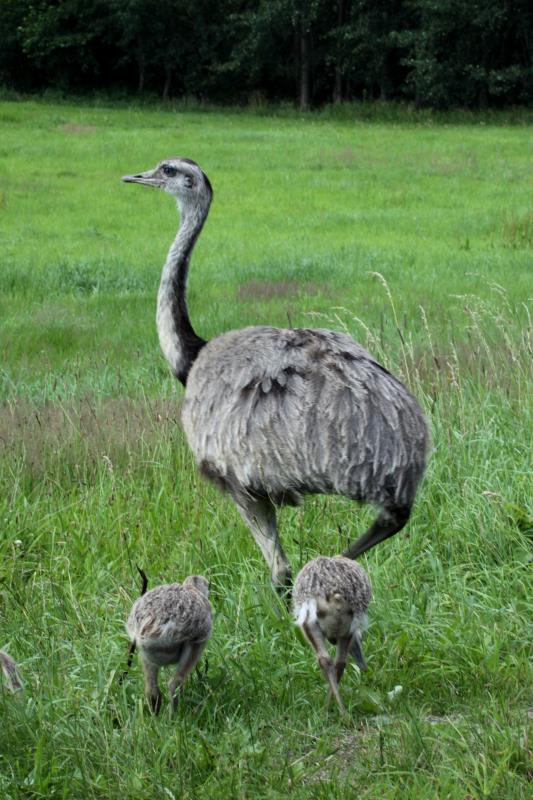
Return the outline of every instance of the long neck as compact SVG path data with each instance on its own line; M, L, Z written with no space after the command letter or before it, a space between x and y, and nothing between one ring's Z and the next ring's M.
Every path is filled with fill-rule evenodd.
M181 223L176 237L169 251L163 270L157 300L157 324L160 346L176 377L185 385L189 371L205 341L195 333L189 318L186 297L186 286L191 253L208 213L209 204L204 208L200 204L190 209L182 208L181 213Z

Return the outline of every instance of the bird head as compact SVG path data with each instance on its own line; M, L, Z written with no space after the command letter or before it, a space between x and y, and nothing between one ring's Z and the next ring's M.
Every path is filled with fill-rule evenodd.
M317 597L317 618L318 624L324 635L330 642L335 643L338 638L348 635L353 617L353 614L349 604L342 594L334 593L326 597L320 596Z
M199 166L191 160L184 158L176 157L163 160L153 169L137 174L124 176L121 180L131 183L137 183L162 189L176 198L181 209L193 206L210 204L213 192L208 178Z
M208 598L209 594L209 583L207 579L203 576L197 575L193 575L186 578L183 585L195 589L207 598Z

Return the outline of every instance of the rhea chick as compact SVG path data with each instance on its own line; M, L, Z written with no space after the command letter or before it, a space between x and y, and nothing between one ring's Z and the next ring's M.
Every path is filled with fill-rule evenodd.
M367 612L372 594L370 579L359 563L342 556L330 557L319 557L306 564L297 576L293 593L294 615L298 624L316 653L318 662L330 686L328 704L333 693L342 713L347 713L337 688L345 669L348 654L350 654L363 672L368 669L362 650L362 635L367 626ZM326 640L337 646L335 664L331 659L326 646Z
M127 622L128 634L139 650L145 681L145 694L152 710L157 714L161 706L161 694L158 684L158 675L160 667L177 663L176 672L168 684L170 703L174 710L176 692L181 690L188 675L200 659L212 631L212 609L208 598L210 585L203 576L189 576L182 584L176 583L157 586L142 596L134 603Z

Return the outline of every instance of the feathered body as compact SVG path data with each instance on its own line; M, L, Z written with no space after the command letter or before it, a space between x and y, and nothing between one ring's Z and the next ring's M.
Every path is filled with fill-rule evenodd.
M296 579L293 592L293 600L295 615L299 616L301 607L305 602L313 599L317 601L319 605L322 600L328 602L335 595L339 596L351 613L363 619L366 615L372 596L372 589L370 579L363 567L357 562L342 556L327 557L319 556L306 564L299 572Z
M321 556L307 563L297 575L293 593L293 608L295 618L316 653L318 662L330 686L330 695L334 694L341 710L345 710L337 689L343 674L349 652L363 672L368 669L362 650L362 636L368 625L367 613L372 595L371 582L366 572L360 564L343 556L327 557ZM337 646L336 663L331 660L325 645L326 640Z
M282 329L267 327L252 327L220 335L204 345L190 371L182 411L184 430L200 469L235 496L250 493L279 503L295 504L306 493L335 493L387 507L411 505L424 470L427 440L425 423L418 404L401 383L375 361L371 355L346 334L320 329Z
M290 567L278 538L275 504L295 504L306 493L336 493L378 505L381 511L371 528L348 547L344 555L354 558L400 530L406 524L426 462L428 430L420 407L404 386L348 335L327 330L253 327L225 333L206 343L191 327L186 300L186 287L191 253L209 211L213 194L210 182L198 165L188 159L176 158L161 161L154 170L123 177L125 181L161 188L177 199L182 221L164 266L157 300L157 325L161 347L174 374L186 388L182 417L186 436L202 472L224 490L229 491L269 565L275 585L282 590L290 581Z
M147 697L154 711L159 711L161 700L157 679L159 667L171 664L178 664L175 677L169 683L170 700L173 704L175 689L181 687L190 671L198 661L212 632L212 611L208 596L208 581L202 576L190 576L184 582L160 585L143 595L134 603L127 622L127 632L138 648L145 675L145 689Z
M208 597L196 587L190 577L183 584L177 583L160 585L149 591L134 603L127 622L127 630L131 640L136 642L139 651L145 655L147 659L160 666L178 662L185 642L203 642L209 639L212 629L212 612Z

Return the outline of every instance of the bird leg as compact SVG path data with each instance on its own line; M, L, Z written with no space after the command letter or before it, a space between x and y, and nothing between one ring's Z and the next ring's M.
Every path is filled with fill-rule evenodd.
M343 637L338 640L337 645L337 649L335 663L335 667L337 686L339 685L345 670L350 642L350 638ZM333 695L332 688L329 688L326 704L329 709L330 702Z
M145 686L145 695L151 709L154 714L158 714L161 707L161 693L158 684L158 678L159 666L152 663L141 656L141 661L144 674Z
M330 691L335 697L337 703L342 714L346 716L347 712L339 693L336 668L328 653L325 640L317 622L305 621L302 626L303 631L314 650L316 654L318 663L330 686Z
M237 504L238 510L249 528L265 559L270 569L272 580L277 591L284 595L291 586L291 569L280 543L277 529L275 508L272 502L267 498L257 498L240 496Z
M405 525L409 519L411 508L406 506L402 506L396 508L388 509L381 512L371 527L358 539L354 542L344 551L343 555L348 558L355 559L362 554L380 542L392 536L401 530Z
M208 640L199 642L188 642L184 644L183 648L174 677L170 680L168 685L170 701L172 710L176 710L177 698L175 697L176 691L181 692L188 675L200 659Z

